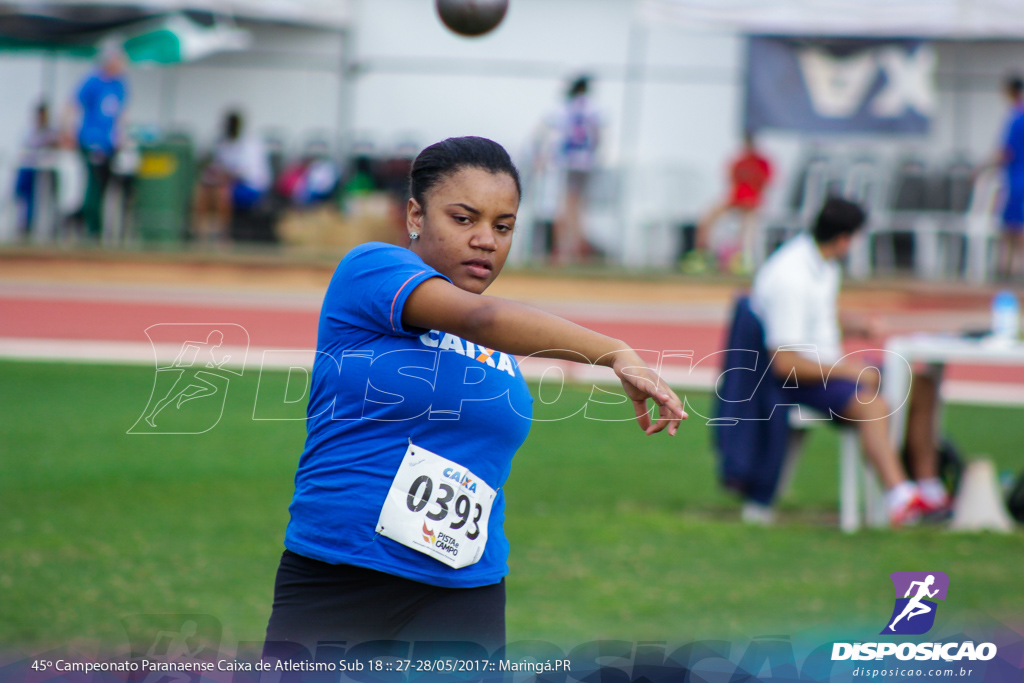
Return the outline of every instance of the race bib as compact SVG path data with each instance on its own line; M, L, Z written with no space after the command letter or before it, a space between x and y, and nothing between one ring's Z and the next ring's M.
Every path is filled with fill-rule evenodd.
M376 528L377 532L454 568L460 568L476 563L482 557L487 539L488 522L496 491L466 468L409 442L409 446L382 508Z

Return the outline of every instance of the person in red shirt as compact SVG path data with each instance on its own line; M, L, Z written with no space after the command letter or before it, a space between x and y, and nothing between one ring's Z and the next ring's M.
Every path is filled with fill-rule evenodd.
M750 243L756 226L757 212L761 204L763 192L772 177L772 168L770 162L757 150L752 132L748 131L744 137L744 147L741 154L730 165L729 174L730 186L727 198L712 209L698 224L696 246L701 252L707 252L715 223L729 212L738 212L745 260L750 260ZM753 263L743 263L744 269L749 270L753 267Z

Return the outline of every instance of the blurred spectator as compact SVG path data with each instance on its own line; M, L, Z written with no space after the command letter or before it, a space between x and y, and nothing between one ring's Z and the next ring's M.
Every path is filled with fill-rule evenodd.
M697 235L697 251L690 258L697 262L696 267L700 268L699 260L706 259L712 240L712 232L716 223L728 213L737 213L740 224L740 250L726 253L725 263L720 264L739 272L749 272L753 267L752 256L744 246L750 244L757 226L758 211L761 205L763 192L772 177L772 167L768 159L757 149L753 133L749 131L744 134L744 146L739 156L729 164L729 190L726 199L714 207L698 224ZM729 256L739 255L743 260L729 263ZM695 264L688 264L692 270Z
M370 156L360 155L353 158L352 169L348 180L344 184L342 192L345 198L362 196L371 193L377 189L377 184L374 177L372 163Z
M409 179L413 161L419 152L419 145L412 142L403 142L395 146L393 153L378 160L376 171L377 181L383 190L390 192L401 209L403 230L404 231L406 204L410 197L409 190Z
M272 183L272 174L266 147L257 136L243 135L244 123L242 115L236 111L231 111L225 116L223 134L215 146L211 157L202 170L195 190L193 224L196 236L202 241L226 239L235 213L253 209L263 200Z
M277 180L275 188L280 195L286 198L295 206L307 206L328 200L333 196L339 185L340 175L337 165L329 156L326 143L317 142L309 145L305 154L297 161L285 167Z
M26 136L23 143L19 168L16 181L15 195L18 203L18 226L21 233L26 234L31 227L34 213L36 176L41 171L37 168L45 151L56 147L59 141L58 133L50 126L48 105L41 102L34 110L34 118L30 131Z
M1024 274L1024 81L1018 76L1011 76L1004 82L1004 92L1010 104L1010 110L1004 132L1001 148L995 163L1002 166L1005 174L1004 203L997 273L999 277L1009 279L1018 274Z
M65 131L71 130L74 117L79 117L77 144L82 153L88 171L86 191L80 215L85 224L88 236L97 237L102 233L103 218L102 211L103 199L111 174L111 161L122 140L123 134L125 105L128 97L128 87L124 76L126 69L126 56L120 44L108 43L101 51L96 69L84 80L68 110L68 119Z
M545 116L537 125L521 157L520 171L524 192L523 204L532 219L530 253L546 257L553 252L553 239L554 225L560 210L564 174L561 168L560 135L555 129L553 118Z
M557 263L572 263L589 254L591 250L584 237L582 218L585 212L586 190L597 161L597 152L600 141L601 121L588 96L590 79L582 75L569 86L565 105L552 123L559 136L559 161L564 171L565 185L561 207L554 224L554 256Z

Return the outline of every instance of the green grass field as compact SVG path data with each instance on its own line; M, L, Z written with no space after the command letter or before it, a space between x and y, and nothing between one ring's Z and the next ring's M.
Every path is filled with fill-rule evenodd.
M938 569L951 577L945 617L976 610L1018 627L1024 624L1024 591L1021 587L1024 535L956 535L934 528L842 535L835 527L837 488L836 435L824 428L813 435L791 491L783 505L784 523L768 530L739 524L737 502L717 488L707 429L694 419L676 437L646 437L630 422L595 422L579 417L535 424L507 482L508 530L512 546L508 609L509 637L576 643L600 637L670 640L796 632L821 625L862 624L879 627L892 609L891 571ZM152 368L1 362L0 378L0 644L36 649L78 641L123 642L122 617L139 614L199 613L212 615L224 625L224 643L261 639L270 607L273 577L280 554L295 465L303 444L303 421L252 421L258 373L232 380L221 423L201 435L127 435L151 395ZM1003 470L1024 468L1022 409L953 406L947 410L947 430L968 453L990 455ZM284 375L264 376L264 387L284 388ZM707 405L707 396L690 395L694 406ZM538 418L553 410L536 402ZM585 394L572 393L563 400L584 401ZM623 418L631 411L624 405L612 413Z

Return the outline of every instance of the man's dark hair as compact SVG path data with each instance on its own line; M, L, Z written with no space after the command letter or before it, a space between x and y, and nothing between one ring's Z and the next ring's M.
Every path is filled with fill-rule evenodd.
M590 77L586 75L581 75L574 80L570 85L567 91L567 97L571 99L576 96L586 94L589 89Z
M841 235L852 235L865 223L866 213L855 203L836 197L830 197L825 202L813 226L813 234L815 241L819 244L824 244Z
M1004 81L1004 88L1009 96L1015 99L1019 99L1024 93L1024 80L1019 75L1013 74L1006 77Z
M236 140L240 136L243 125L243 120L242 115L239 111L232 110L225 115L224 128L225 137L230 140Z
M425 148L415 159L410 170L410 194L422 207L426 207L425 195L434 187L464 168L478 168L494 174L507 174L514 180L518 196L522 195L519 173L507 152L500 144L486 138L470 137L449 138Z

